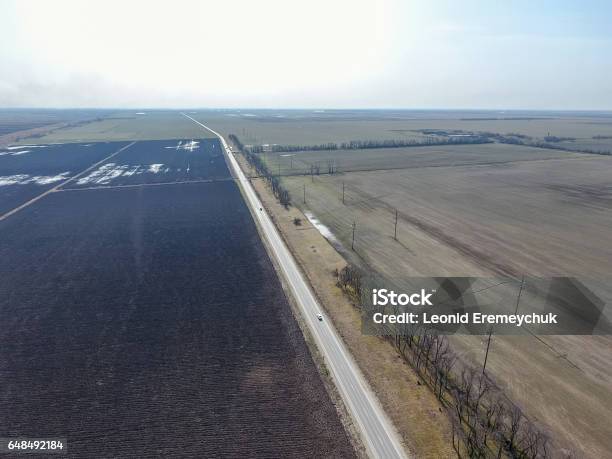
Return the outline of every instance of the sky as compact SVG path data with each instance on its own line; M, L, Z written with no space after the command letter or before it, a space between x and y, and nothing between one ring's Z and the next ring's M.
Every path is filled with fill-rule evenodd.
M62 0L0 0L0 107L24 107L321 108L395 108L612 110L612 1L523 0L300 0L174 0L170 1Z

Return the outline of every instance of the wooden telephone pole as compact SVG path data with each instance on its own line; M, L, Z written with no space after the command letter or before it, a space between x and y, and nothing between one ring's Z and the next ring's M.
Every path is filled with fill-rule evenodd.
M521 281L520 288L518 293L515 311L515 314L517 314L521 295L524 285L524 274L521 279Z
M492 332L492 326L489 330L487 346L486 350L485 357L483 365L482 374L484 375L487 362L490 345Z
M354 250L354 246L355 234L356 223L354 222L353 221L352 230L352 240L351 249Z
M395 217L394 234L394 238L397 242L397 231L398 215L398 211L396 208L395 213Z

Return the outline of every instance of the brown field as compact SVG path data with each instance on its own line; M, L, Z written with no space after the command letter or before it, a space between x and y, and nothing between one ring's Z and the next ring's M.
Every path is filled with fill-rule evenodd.
M224 135L235 134L239 136L245 144L311 144L331 142L344 142L356 139L380 139L417 138L424 137L420 133L407 130L406 124L400 120L373 118L365 119L342 116L327 118L312 112L307 114L293 115L283 112L277 115L271 114L260 114L256 116L241 116L236 113L206 113L191 115Z
M609 229L612 223L612 157L502 144L476 145L264 154L271 172L279 171L297 206L317 217L339 239L335 246L346 259L401 285L413 276L576 276L610 305L612 293L607 281L612 273L612 247ZM587 457L607 457L612 448L612 337L558 336L539 337L529 335L493 337L487 370L528 416L551 434L557 447L570 449ZM224 134L234 133L246 144L312 144L360 139L398 139L422 134L418 130L430 129L518 133L540 141L547 135L576 138L559 144L567 148L609 149L612 140L592 137L612 135L611 116L558 115L502 120L503 114L446 113L442 114L372 113L358 117L298 113L276 121L271 113L254 112L252 117L234 113L203 114L194 116ZM456 351L466 360L481 365L486 345L480 337L452 337ZM309 177L310 165L319 165L323 174L332 162L340 174ZM398 241L392 239L396 208L399 212ZM356 251L350 250L353 221L356 225ZM502 295L512 295L517 286L509 286ZM345 187L345 204L342 200L342 183ZM302 199L306 185L306 204Z
M344 257L400 284L411 276L549 276L558 275L577 276L609 304L612 296L607 280L612 272L612 247L609 230L612 223L612 157L499 144L265 154L270 170L280 172L296 203L303 210L311 212L333 231L343 247L338 248ZM612 449L612 338L606 337L553 336L541 337L528 335L513 337L494 337L487 370L529 417L551 432L556 444L588 457L605 457ZM549 135L576 139L558 143L565 148L609 149L612 140L593 137L612 136L612 116L601 114L519 114L456 112L405 112L231 111L203 111L190 114L224 135L234 133L246 144L311 144L366 139L401 139L422 137L427 129L521 134L538 141ZM63 139L163 138L179 130L182 136L190 136L193 126L163 112L153 112L145 116L156 119L156 128L134 116L107 120L60 133ZM455 347L465 360L480 364L484 356L484 345L480 337L453 337ZM309 170L311 164L319 165L323 173L330 162L340 170L340 175L311 177L295 175ZM357 223L356 252L349 251L352 222ZM395 209L399 211L398 242L391 239ZM336 321L351 324L351 312L338 310ZM427 429L417 433L417 445L428 433ZM342 182L345 186L345 205L341 201ZM384 394L384 387L378 379L378 394ZM306 205L300 201L306 184ZM396 425L398 414L391 409Z
M609 183L612 158L595 155L581 155L568 158L469 166L408 168L384 171L346 173L335 176L316 176L313 184L310 177L284 178L293 196L301 197L302 183L306 183L307 206L341 238L349 235L354 219L358 225L357 237L358 245L385 254L379 268L416 276L441 275L476 275L487 272L502 275L530 274L536 276L570 275L590 277L610 272L612 257L609 228L612 224L612 214L606 211L612 206L612 188ZM465 246L463 257L449 263L433 255L437 249L425 243L415 244L412 240L414 225L433 229L423 231L434 246ZM404 246L390 245L386 239L392 236L395 208L400 212L399 239ZM345 206L341 201L341 182L345 183ZM433 266L413 262L422 259L435 261Z
M272 173L279 172L284 175L310 174L311 166L319 166L322 173L327 173L329 163L336 167L338 172L380 171L396 169L404 169L475 165L504 164L519 161L534 161L558 158L582 158L584 154L523 146L492 143L475 145L457 145L349 150L313 151L285 153L277 153L267 152L263 155Z
M584 138L573 141L562 142L561 145L568 148L581 149L589 149L595 151L612 151L612 138L607 138L603 139L599 138Z
M385 111L381 110L357 111L320 111L226 110L222 111L200 111L191 115L224 135L235 133L246 144L313 144L365 139L390 139L417 138L424 135L419 131L425 129L458 130L476 132L490 132L502 134L517 133L540 139L548 135L575 138L577 142L593 142L593 136L612 136L612 115L599 113L586 114L570 113L492 112L456 111ZM595 142L609 147L612 141L603 139Z
M586 284L609 302L612 295L608 286L589 278L609 276L612 264L612 245L610 241L612 194L610 185L612 158L598 155L574 155L525 160L520 149L516 153L518 160L487 164L446 166L421 167L369 172L352 172L329 176L283 178L298 206L310 211L335 234L345 249L340 251L353 262L369 268L400 285L412 276L515 276L525 273L536 276L568 275L583 278ZM527 335L515 337L495 337L487 368L497 381L531 418L537 420L552 432L558 444L572 448L590 457L604 457L612 448L612 369L611 365L612 341L610 337L547 336L542 338ZM480 364L484 357L484 345L479 337L454 337L455 348L469 361ZM395 209L399 210L398 241L392 239ZM354 255L350 250L353 221L357 224ZM603 421L598 429L587 428L594 418ZM345 185L345 205L341 200L342 181ZM491 146L453 147L468 150ZM502 145L509 156L515 147ZM306 184L306 205L300 199ZM438 158L432 148L432 162Z
M384 408L396 427L412 457L436 459L454 456L451 444L451 425L437 398L423 385L416 384L417 377L410 366L398 363L399 356L388 342L378 337L361 335L360 314L336 285L336 279L331 274L334 269L342 269L347 262L308 221L302 212L294 206L286 209L279 204L262 180L254 179L252 183L266 208L273 217L277 226L317 294L320 300L362 371L377 394ZM303 221L299 227L293 223L294 218L299 218ZM249 168L239 156L242 167Z
M612 157L500 144L264 154L271 171L279 171L300 210L312 212L338 238L337 250L349 261L369 269L400 285L412 276L458 276L577 275L608 304L612 301L608 278L612 272L611 216L612 198ZM551 432L556 444L588 457L607 457L612 449L612 338L608 337L555 336L539 337L528 335L513 337L495 336L486 369L529 416ZM593 139L597 136L612 136L612 116L601 114L527 114L480 112L403 112L235 111L202 111L189 114L225 135L233 132L246 144L311 144L366 139L402 139L423 137L422 129L458 130L474 132L519 133L540 141L547 135L576 138L558 143L566 148L610 149L612 139ZM38 139L26 139L25 143L201 137L201 128L173 113L158 111L140 117L131 112L73 128L58 130ZM367 365L366 373L411 449L435 457L443 448L445 434L421 425L414 433L414 413L430 413L429 401L409 390L399 395L384 389L392 378L408 378L407 367L392 376L387 367ZM374 348L364 345L353 310L336 306L330 313L362 367ZM316 257L324 250L317 241L310 260L307 245L298 257L310 262L309 278L319 293L324 290L332 261L317 268ZM453 337L455 348L467 362L482 363L485 346L480 337ZM330 161L339 169L339 175L301 176L314 163L324 172ZM395 210L399 211L398 242L392 238ZM356 223L356 252L350 250L351 224ZM427 446L427 436L438 435L435 445ZM389 346L389 362L397 357ZM341 200L343 182L345 186L345 204ZM306 204L301 200L306 185ZM381 353L376 360L386 361Z
M19 143L26 144L67 143L130 140L157 140L183 138L201 138L207 132L191 121L185 118L175 111L145 111L145 115L136 115L138 110L117 112L101 120L69 128L54 130L44 135L32 138L23 138Z

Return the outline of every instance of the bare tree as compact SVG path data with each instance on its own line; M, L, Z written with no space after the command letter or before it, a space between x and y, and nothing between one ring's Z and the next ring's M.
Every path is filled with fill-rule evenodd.
M494 398L490 397L483 405L483 418L486 430L484 441L485 445L489 435L495 435L500 429L504 421L505 411L505 406L502 399L498 396Z
M442 401L443 393L444 389L448 390L448 380L450 376L452 369L458 357L450 350L439 360L439 365L440 381L438 387L438 399Z
M508 418L507 427L508 431L507 438L507 445L508 449L512 454L516 453L515 443L517 435L519 434L524 418L523 414L519 407L515 405L510 405L508 412Z

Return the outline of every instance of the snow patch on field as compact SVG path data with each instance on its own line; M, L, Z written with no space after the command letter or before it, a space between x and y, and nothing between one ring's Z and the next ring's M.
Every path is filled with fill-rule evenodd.
M125 176L132 176L136 174L140 174L143 172L141 166L132 166L132 167L127 169L122 175Z
M149 164L148 172L156 174L160 172L163 166L163 164L151 164L150 166Z
M114 163L108 163L103 165L86 176L81 178L77 182L77 184L82 185L92 183L101 184L105 184L110 183L110 181L122 175L124 170L127 166L119 166Z
M30 149L33 148L45 148L49 145L19 145L17 146L10 146L6 147L6 149L11 150L18 150L26 148Z
M33 179L36 184L43 185L51 184L59 181L67 179L70 172L69 171L61 173L55 176L35 176L31 178Z
M77 182L78 185L96 184L103 185L109 184L113 180L120 177L128 177L145 173L151 173L155 174L162 173L166 173L171 170L163 164L137 165L119 165L115 163L108 163L101 166L86 176L81 178Z
M334 244L339 244L338 240L329 228L320 222L311 212L305 211L304 213L307 218L312 225L328 240Z
M45 148L49 145L11 145L13 146L8 146L1 150L0 151L0 156L4 156L8 155L15 156L30 153L32 149L37 148Z
M0 156L7 156L5 155L16 156L26 154L31 152L31 150L19 150L17 151L0 151Z
M67 171L60 174L53 176L33 176L26 174L19 174L8 176L0 176L0 186L19 185L35 184L40 185L46 185L51 184L67 179L71 171Z
M22 174L17 174L19 175L4 176L0 176L0 186L14 185L19 184L25 184L24 181L28 179L30 175Z
M167 149L184 150L189 151L191 152L201 147L199 147L200 142L195 140L185 141L185 144L181 139L176 146L169 146L163 147Z

